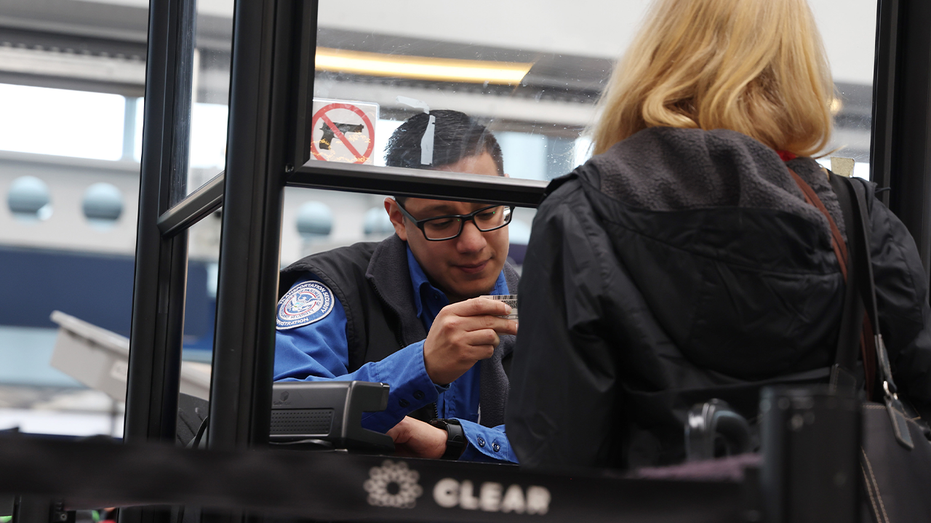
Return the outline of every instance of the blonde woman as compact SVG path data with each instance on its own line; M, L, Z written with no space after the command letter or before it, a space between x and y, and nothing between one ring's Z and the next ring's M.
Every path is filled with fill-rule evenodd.
M604 466L620 468L674 463L684 459L683 429L686 410L695 403L719 397L750 418L756 414L760 386L800 375L826 380L836 344L845 287L826 216L805 200L801 182L811 187L843 234L843 218L825 172L811 157L824 150L831 134L833 85L820 37L806 0L657 0L600 101L600 118L593 130L595 157L572 173L552 183L535 219L519 290L521 326L512 369L506 429L522 466ZM927 414L931 403L931 342L927 282L914 244L901 222L876 199L870 202L873 259L881 323L900 388Z

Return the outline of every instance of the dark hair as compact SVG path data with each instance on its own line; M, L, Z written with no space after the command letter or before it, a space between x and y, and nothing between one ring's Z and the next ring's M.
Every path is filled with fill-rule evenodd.
M494 161L499 175L504 175L502 151L496 139L486 127L462 112L450 110L435 110L428 113L420 113L410 118L397 128L390 138L386 148L386 165L395 167L418 168L433 168L453 164L467 157L480 155L484 152L488 152ZM429 165L422 164L421 143L431 114L435 119L433 162Z

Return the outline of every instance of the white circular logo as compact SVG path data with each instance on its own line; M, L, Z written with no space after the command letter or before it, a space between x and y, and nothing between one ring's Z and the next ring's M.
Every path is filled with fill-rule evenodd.
M276 323L277 328L282 330L295 328L313 323L322 319L330 313L333 307L334 299L332 291L325 285L318 281L305 281L291 288L279 302Z
M408 468L407 463L403 462L395 463L386 459L381 467L371 467L370 472L370 477L363 485L368 494L367 502L373 506L403 508L415 508L416 499L422 495L423 489L418 483L419 473Z

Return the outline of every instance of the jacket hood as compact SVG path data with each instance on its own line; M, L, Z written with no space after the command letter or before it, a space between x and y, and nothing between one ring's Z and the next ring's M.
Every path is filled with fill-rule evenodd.
M646 300L659 323L678 348L659 348L659 357L686 358L695 365L731 376L758 378L829 364L823 349L835 343L833 330L839 315L844 283L832 247L827 219L805 200L777 153L746 135L726 130L649 128L619 143L576 170L587 199L612 240L613 250ZM789 165L813 187L842 229L839 206L826 177L813 159L799 158Z

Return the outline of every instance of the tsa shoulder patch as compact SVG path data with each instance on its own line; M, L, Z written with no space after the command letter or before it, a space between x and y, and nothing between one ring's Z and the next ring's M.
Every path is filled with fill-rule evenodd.
M284 330L305 326L323 319L333 310L334 298L332 291L325 285L318 281L305 281L291 288L282 298L278 304L276 323L277 329Z

